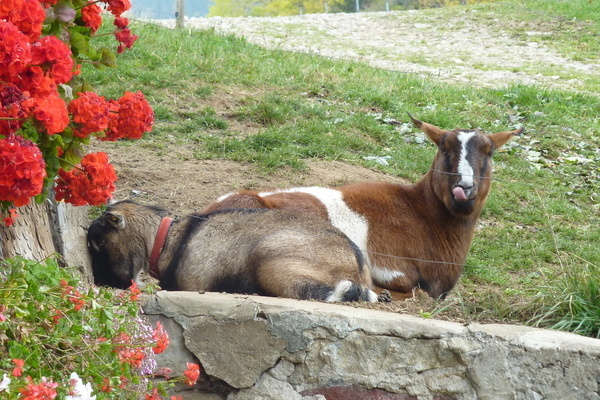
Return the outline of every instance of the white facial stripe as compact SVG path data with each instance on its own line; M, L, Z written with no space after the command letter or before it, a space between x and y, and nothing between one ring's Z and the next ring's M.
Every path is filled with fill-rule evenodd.
M374 265L371 268L371 275L373 282L381 286L389 283L393 281L397 278L406 276L401 272L396 270L392 270Z
M475 131L464 131L458 133L458 139L461 144L461 150L458 165L458 171L457 171L460 176L460 180L459 185L465 188L471 188L474 184L474 172L472 167L467 159L467 147L469 140L475 136Z
M278 193L304 193L309 194L317 198L326 207L331 224L339 229L349 237L358 247L362 252L368 266L370 266L370 259L367 250L368 223L366 218L350 209L343 199L341 191L334 189L319 187L305 187L299 188L284 189L272 192L264 192L257 194L262 197Z

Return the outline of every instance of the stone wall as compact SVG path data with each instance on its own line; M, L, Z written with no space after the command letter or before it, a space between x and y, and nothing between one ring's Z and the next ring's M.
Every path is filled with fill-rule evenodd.
M175 373L182 373L186 362L200 362L207 375L198 390L177 392L186 400L263 400L404 400L521 399L600 400L600 341L571 334L520 326L471 324L467 326L455 323L331 304L254 296L181 292L160 292L146 301L144 309L150 319L161 320L170 333L171 345L158 359L159 366L172 368Z

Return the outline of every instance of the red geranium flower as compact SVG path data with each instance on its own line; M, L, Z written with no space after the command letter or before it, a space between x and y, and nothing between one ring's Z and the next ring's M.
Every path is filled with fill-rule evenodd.
M31 62L31 52L28 37L23 34L13 23L0 19L0 44L0 78L4 79L18 75Z
M121 43L117 49L117 53L119 54L123 53L126 48L131 48L134 44L138 37L138 36L132 34L129 28L122 29L115 29L115 38Z
M68 110L72 116L72 120L75 124L74 135L83 138L87 137L92 133L104 131L108 127L109 119L109 104L104 97L100 96L93 92L79 93L79 97L71 101L68 106Z
M93 205L105 204L111 195L115 188L114 183L117 179L114 169L108 162L108 156L102 152L91 153L82 158L81 164L70 171L59 170L55 188L57 200L66 202L77 206L86 204Z
M129 24L129 20L127 18L123 17L115 17L113 24L118 28L116 29L123 29L127 28Z
M102 9L93 1L89 1L81 10L82 19L87 27L94 33L99 29L102 23L102 19L101 15Z
M27 115L27 111L22 106L22 104L27 97L25 95L16 85L6 82L0 82L0 135L7 137L15 133L22 125Z
M154 114L151 107L145 98L142 92L139 91L135 93L127 92L117 101L109 101L111 108L109 127L104 138L101 140L114 141L123 138L138 139L142 137L144 133L151 130L154 120Z
M186 376L186 382L188 386L192 386L195 384L199 377L200 371L200 366L197 364L192 363L188 363L186 364L188 368L184 373L185 378Z
M12 375L15 377L19 377L23 375L24 360L20 359L12 359L12 361L15 365L15 367L12 371Z
M154 387L151 394L146 394L145 397L146 400L162 400L158 393L158 389Z
M15 208L10 208L8 211L8 216L3 219L4 224L8 227L12 226L18 215ZM0 322L2 322L3 321L2 316L3 318L3 314L0 312ZM1 312L3 306L0 306L0 310Z
M53 400L57 395L56 388L58 387L58 383L53 382L52 380L48 381L45 377L42 377L41 382L36 385L30 377L27 378L28 383L26 387L18 390L23 395L22 400Z
M46 176L45 163L39 148L32 142L24 139L19 136L16 136L10 139L8 138L0 139L0 201L6 201L11 202L17 207L29 204L30 198L41 193L43 186L43 181Z
M17 76L12 77L11 82L18 86L22 92L28 94L32 97L42 97L58 93L57 92L57 84L53 79L45 75L41 67L37 66L28 66Z
M41 35L42 25L46 17L46 14L44 9L38 0L2 0L2 6L0 6L0 20L5 20L11 22L32 41L36 40Z
M34 118L40 123L49 135L52 135L64 131L68 124L69 120L66 104L62 98L56 93L41 97L35 97L27 100L22 104L32 109Z
M53 6L61 0L40 0L40 3L45 7L43 8L48 8Z
M100 0L106 3L108 3L108 11L110 11L114 16L118 17L124 12L130 9L131 8L131 4L129 0Z
M153 338L156 342L156 346L153 349L154 354L159 354L165 351L169 344L169 340L168 333L164 329L160 321L157 324L156 328L153 333Z
M40 41L33 43L31 51L33 64L40 66L47 72L48 76L54 79L58 83L66 83L70 81L73 75L74 61L72 57L72 53L69 46L55 36L45 36Z

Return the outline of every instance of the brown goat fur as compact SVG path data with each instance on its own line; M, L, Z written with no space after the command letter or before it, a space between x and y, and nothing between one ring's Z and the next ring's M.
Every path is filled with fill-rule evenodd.
M369 270L364 264L361 252L343 233L323 219L287 210L228 210L205 214L192 214L172 224L158 262L158 271L161 287L166 290L205 291L222 291L234 293L248 293L300 299L314 299L330 301L376 301L377 296L372 291ZM160 208L145 206L129 201L112 204L103 215L93 221L88 231L88 244L92 259L95 280L97 284L125 288L133 281L139 281L140 272L148 272L149 260L157 231L166 211Z
M375 182L355 183L336 188L307 187L260 192L246 190L224 196L205 208L204 212L235 207L294 209L325 217L354 241L365 254L375 285L392 291L396 298L408 298L414 288L421 288L434 297L443 296L454 287L463 269L476 224L489 192L491 181L491 157L494 150L502 146L515 134L520 134L522 130L506 131L487 135L478 130L443 130L436 126L410 117L414 123L439 147L430 169L417 183L410 185Z

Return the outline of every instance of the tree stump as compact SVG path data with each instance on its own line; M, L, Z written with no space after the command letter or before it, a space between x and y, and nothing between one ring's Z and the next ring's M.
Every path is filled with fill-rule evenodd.
M7 227L0 223L0 258L10 258L18 255L28 259L39 261L53 255L59 255L63 265L76 267L80 270L85 281L89 284L93 281L89 256L87 249L86 230L89 224L88 207L76 207L63 203L56 203L48 200L41 204L32 204L17 208L18 216L11 227Z

